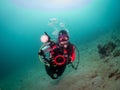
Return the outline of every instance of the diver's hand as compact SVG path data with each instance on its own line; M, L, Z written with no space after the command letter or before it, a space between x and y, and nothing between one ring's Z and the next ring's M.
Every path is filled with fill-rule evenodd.
M49 67L51 65L49 63L45 64L45 65Z
M38 55L43 56L44 54L43 50L40 50L38 53Z
M48 61L44 60L44 62L46 66L50 66L50 63Z

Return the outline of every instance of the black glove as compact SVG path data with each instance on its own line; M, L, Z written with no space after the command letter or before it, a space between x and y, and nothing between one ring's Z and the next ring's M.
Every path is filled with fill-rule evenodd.
M44 54L43 50L40 50L41 51L37 53L39 54L37 55L44 56Z

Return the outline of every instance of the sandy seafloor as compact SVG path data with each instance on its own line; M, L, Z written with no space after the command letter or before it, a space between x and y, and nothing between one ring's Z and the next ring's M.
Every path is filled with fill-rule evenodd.
M72 69L71 66L68 66L65 71L63 75L58 79L56 80L52 80L46 73L44 67L44 66L38 59L38 63L30 68L24 69L25 70L20 70L10 75L1 81L0 86L0 90L120 90L120 79L119 77L116 81L117 74L120 76L120 56L114 57L111 55L105 58L100 58L97 47L98 44L103 44L108 42L114 39L115 38L119 38L120 40L120 33L116 32L111 32L97 38L93 41L88 43L85 45L79 45L80 55L80 62L79 66L77 70ZM118 70L118 72L110 78L109 77L110 74L116 72L114 71ZM117 48L120 48L120 44L118 44Z

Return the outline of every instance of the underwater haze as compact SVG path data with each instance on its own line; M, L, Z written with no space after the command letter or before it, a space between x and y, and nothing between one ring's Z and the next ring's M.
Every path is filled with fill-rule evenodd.
M69 33L71 42L78 46L82 45L86 45L86 44L94 41L101 36L106 34L112 31L114 31L115 28L120 26L120 0L0 0L0 90L27 90L27 88L25 89L18 87L21 89L15 88L16 84L12 86L8 80L13 80L14 82L17 77L15 78L16 73L24 73L26 71L36 67L37 65L38 70L38 72L41 67L42 69L44 74L42 75L46 74L44 71L44 67L41 62L39 62L38 56L38 52L40 47L42 44L40 40L41 35L45 32L46 32L53 38L51 39L56 39L56 35L59 30L64 29L68 31ZM35 90L43 90L38 88ZM32 88L28 90L34 90ZM34 74L36 73L30 73L32 74L30 75ZM12 78L13 79L8 79L8 78Z

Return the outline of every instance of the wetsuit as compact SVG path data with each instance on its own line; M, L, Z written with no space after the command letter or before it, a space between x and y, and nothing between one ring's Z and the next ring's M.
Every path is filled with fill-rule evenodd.
M62 47L61 47L54 49L51 53L50 51L50 55L52 52L52 56L53 58L50 58L49 62L50 64L50 66L45 65L45 68L47 73L52 79L56 79L63 74L64 71L66 67L66 65L74 61L75 57L75 50L73 49L75 49L73 44L69 43L68 47L66 49ZM54 57L58 55L64 55L67 57L65 57L66 59L65 63L61 65L57 65L53 62Z

